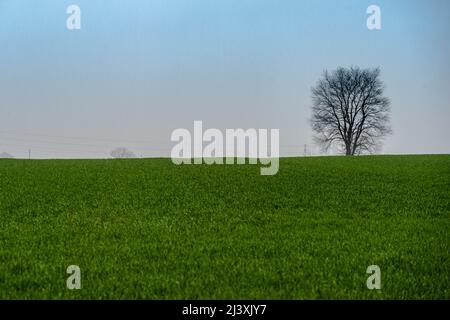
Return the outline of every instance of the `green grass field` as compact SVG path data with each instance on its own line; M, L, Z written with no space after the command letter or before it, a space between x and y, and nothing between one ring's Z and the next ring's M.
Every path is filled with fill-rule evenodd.
M276 176L260 176L259 165L173 165L169 159L100 160L0 160L0 298L5 299L135 299L423 299L450 299L450 155L431 156L392 156L287 158L280 159L280 170ZM373 264L381 266L382 290L368 290L366 268ZM82 290L68 290L66 268L73 263L81 268Z

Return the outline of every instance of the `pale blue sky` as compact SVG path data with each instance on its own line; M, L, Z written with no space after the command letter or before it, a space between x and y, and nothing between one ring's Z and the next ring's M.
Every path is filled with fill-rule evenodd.
M104 1L0 0L0 152L8 152L18 157L26 157L31 147L33 157L106 157L114 146L125 146L142 156L169 156L171 147L170 134L176 128L192 128L194 120L203 120L205 128L280 128L281 155L303 154L303 144L308 144L314 154L319 150L312 146L310 125L310 89L325 69L333 69L339 66L381 67L387 95L392 101L392 124L394 132L385 142L382 153L450 153L450 69L449 64L450 0L400 0L393 1L337 0L284 1L276 0L210 0ZM370 32L366 26L366 8L371 4L380 5L382 15L382 30ZM81 30L66 30L66 7L75 3L81 7Z

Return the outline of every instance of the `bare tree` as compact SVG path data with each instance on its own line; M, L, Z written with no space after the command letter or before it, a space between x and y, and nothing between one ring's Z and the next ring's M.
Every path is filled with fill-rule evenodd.
M357 67L344 68L340 67L332 72L325 71L322 77L312 89L312 99L313 103L311 124L315 135L314 139L325 150L336 148L341 152L350 155L375 152L380 145L383 138L391 132L389 124L390 106L389 99L383 96L384 86L380 79L380 69L361 69Z
M122 147L118 147L111 151L110 155L114 158L136 158L135 154L126 148Z

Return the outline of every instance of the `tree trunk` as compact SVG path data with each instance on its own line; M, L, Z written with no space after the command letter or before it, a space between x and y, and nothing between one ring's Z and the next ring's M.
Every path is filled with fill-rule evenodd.
M350 144L348 143L346 143L346 156L350 156L353 155L351 151L352 149Z

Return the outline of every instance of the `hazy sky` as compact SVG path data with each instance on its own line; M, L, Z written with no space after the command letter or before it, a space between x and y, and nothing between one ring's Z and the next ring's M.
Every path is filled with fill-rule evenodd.
M319 150L312 146L309 122L311 101L309 91L325 69L333 69L339 66L381 67L381 76L386 85L386 95L391 99L393 133L384 144L383 153L450 153L450 43L450 1L408 0L334 0L324 1L270 0L160 0L148 1L78 0L66 1L0 0L0 152L8 152L17 157L28 157L28 148L34 157L107 157L113 147L124 146L143 156L170 156L170 133L177 128L193 128L193 120L202 120L206 128L280 128L281 155L302 154L305 143L314 154ZM381 7L382 30L371 31L366 28L366 9L372 3ZM76 3L81 9L81 30L66 29L67 7Z

